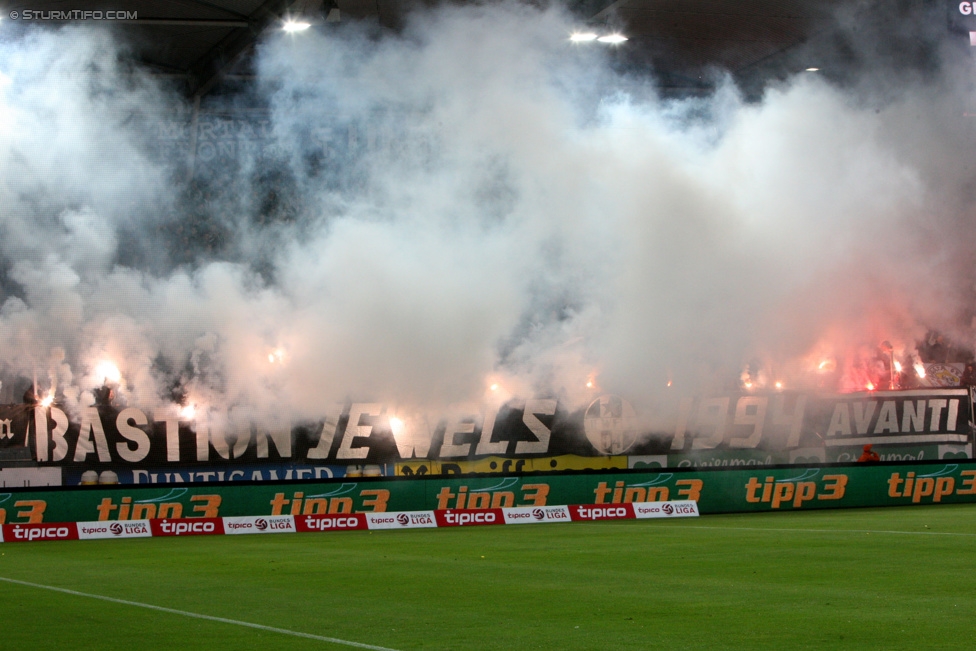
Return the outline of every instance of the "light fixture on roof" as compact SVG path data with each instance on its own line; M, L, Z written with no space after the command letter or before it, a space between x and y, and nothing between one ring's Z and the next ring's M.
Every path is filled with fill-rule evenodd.
M591 32L578 32L570 35L570 42L588 42L598 39L598 34Z
M284 22L282 28L284 32L293 33L304 31L311 27L311 23L300 20L289 19Z
M627 41L629 39L618 32L613 34L606 35L598 38L598 42L609 44L619 44Z
M810 68L806 68L805 71L810 72L816 72L820 70L818 67L808 67Z

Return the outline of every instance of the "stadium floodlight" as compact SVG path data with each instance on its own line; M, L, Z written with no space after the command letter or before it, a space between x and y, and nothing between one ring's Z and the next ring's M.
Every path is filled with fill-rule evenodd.
M598 34L591 32L579 32L571 35L569 40L572 42L588 42L598 39Z
M820 70L818 67L808 67L810 68L806 68L805 71L810 72L816 72Z
M303 21L293 20L289 19L284 22L282 28L284 32L293 33L304 31L311 27L311 23Z
M599 37L597 40L602 43L611 44L620 44L627 41L628 38L619 33L615 33Z

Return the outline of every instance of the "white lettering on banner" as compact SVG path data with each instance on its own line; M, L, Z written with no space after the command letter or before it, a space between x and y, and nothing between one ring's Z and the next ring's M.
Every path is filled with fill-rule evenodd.
M538 415L552 416L556 413L557 401L551 399L527 401L523 412L523 422L538 440L534 442L526 441L518 441L515 450L516 454L531 454L548 452L551 431L538 417Z
M116 444L116 449L120 457L129 463L138 463L147 457L150 451L150 442L148 434L137 426L144 426L148 425L148 419L142 411L129 407L120 412L116 421L116 427L120 435L135 445L135 449L131 449L127 443L120 442ZM135 426L130 425L131 420Z
M573 507L573 520L591 520L632 518L630 504L615 507L611 506L592 506L580 505Z
M565 506L555 506L551 507L511 507L502 509L506 524L518 524L556 522L567 522L571 520L569 509Z
M26 527L15 525L13 528L13 540L24 541L62 539L68 539L72 536L69 526Z
M79 539L131 538L144 537L151 537L151 529L148 520L131 520L127 521L116 521L108 522L104 521L82 522L77 523Z
M353 403L350 408L349 419L338 451L336 455L336 459L366 459L370 448L366 446L352 447L354 438L367 438L372 434L373 424L360 424L363 416L371 417L380 415L383 405L376 403Z
M318 442L315 448L309 450L306 456L309 459L323 459L328 458L338 426L338 422L343 410L343 405L339 404L334 404L326 409L326 413L320 433Z
M494 513L490 512L469 512L461 513L447 512L444 516L447 523L456 525L475 524L492 524L496 522L496 517Z
M471 418L456 418L450 420L447 425L443 436L443 440L439 456L442 458L465 457L469 454L472 443L466 443L460 444L456 443L456 436L459 434L472 434L475 430L475 424Z
M959 10L960 14L968 16L973 14L976 7L976 2L964 2L959 3Z
M635 517L641 519L671 517L696 517L700 515L697 506L697 502L690 500L686 501L648 502L636 502L631 504L634 510Z
M61 461L67 456L68 444L64 436L68 429L69 423L68 418L63 411L56 407L45 408L37 405L34 412L35 422L36 455L37 461L48 461L48 431L47 414L55 423L55 429L50 432L51 440L54 444L54 451L50 460L56 462Z
M288 533L297 532L293 516L255 516L223 517L224 530L226 534Z
M322 517L316 518L310 517L306 517L304 521L306 529L323 531L333 529L356 529L359 525L359 519L355 517Z
M161 531L165 534L178 536L182 534L193 533L198 534L211 533L215 533L215 526L213 522L169 522L164 520L160 525Z
M433 511L418 511L414 512L397 512L365 513L368 529L391 529L436 527Z
M74 462L85 462L90 454L96 453L99 462L107 463L112 461L108 445L102 424L97 409L93 406L82 409L82 421L76 445L74 458Z
M427 458L431 446L434 430L430 427L428 417L424 414L415 414L401 419L402 426L398 427L389 426L395 441L399 455L403 459L409 459L413 458L422 459Z

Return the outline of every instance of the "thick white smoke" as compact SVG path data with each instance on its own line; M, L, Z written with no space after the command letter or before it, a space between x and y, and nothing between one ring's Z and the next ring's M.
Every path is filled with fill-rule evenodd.
M120 399L146 407L179 400L313 418L347 397L440 408L493 395L553 395L577 405L600 392L614 392L644 404L669 392L698 393L729 388L747 363L796 386L819 357L841 358L886 339L905 349L932 327L972 341L971 175L967 162L974 134L962 115L965 98L948 62L946 76L869 91L835 87L814 74L802 74L768 90L760 102L745 102L730 81L708 98L678 101L631 93L600 52L568 43L573 24L561 11L497 4L416 14L403 36L376 38L351 26L317 34L274 35L261 44L255 93L269 106L269 136L279 177L265 175L266 158L245 156L224 188L212 189L208 215L224 233L221 246L204 246L192 235L201 217L186 207L185 152L167 159L145 133L187 107L146 75L122 65L118 49L104 32L75 30L39 33L0 48L0 178L2 285L0 348L5 379L36 376L40 391L56 389L70 407L91 403L110 363L118 367ZM258 196L269 187L293 207L289 219L262 220ZM322 144L355 121L365 142L356 156ZM325 155L335 185L308 160ZM174 229L190 234L183 249L167 239Z

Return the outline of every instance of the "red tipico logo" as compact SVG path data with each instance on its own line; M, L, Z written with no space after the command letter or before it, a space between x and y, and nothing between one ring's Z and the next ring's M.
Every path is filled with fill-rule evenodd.
M221 518L185 518L181 519L150 519L150 524L153 536L179 536L224 534L223 522Z
M43 540L78 540L77 524L73 523L37 523L35 524L24 524L2 525L3 540L7 542L25 542Z
M306 532L352 530L368 529L366 515L361 513L353 514L315 515L304 515L295 518L297 532Z
M434 512L438 527L487 525L504 524L505 520L502 509L498 508L490 509L456 509L438 510Z
M572 521L588 521L622 519L630 519L635 517L633 506L629 503L622 504L602 505L575 505L570 507L570 513Z

